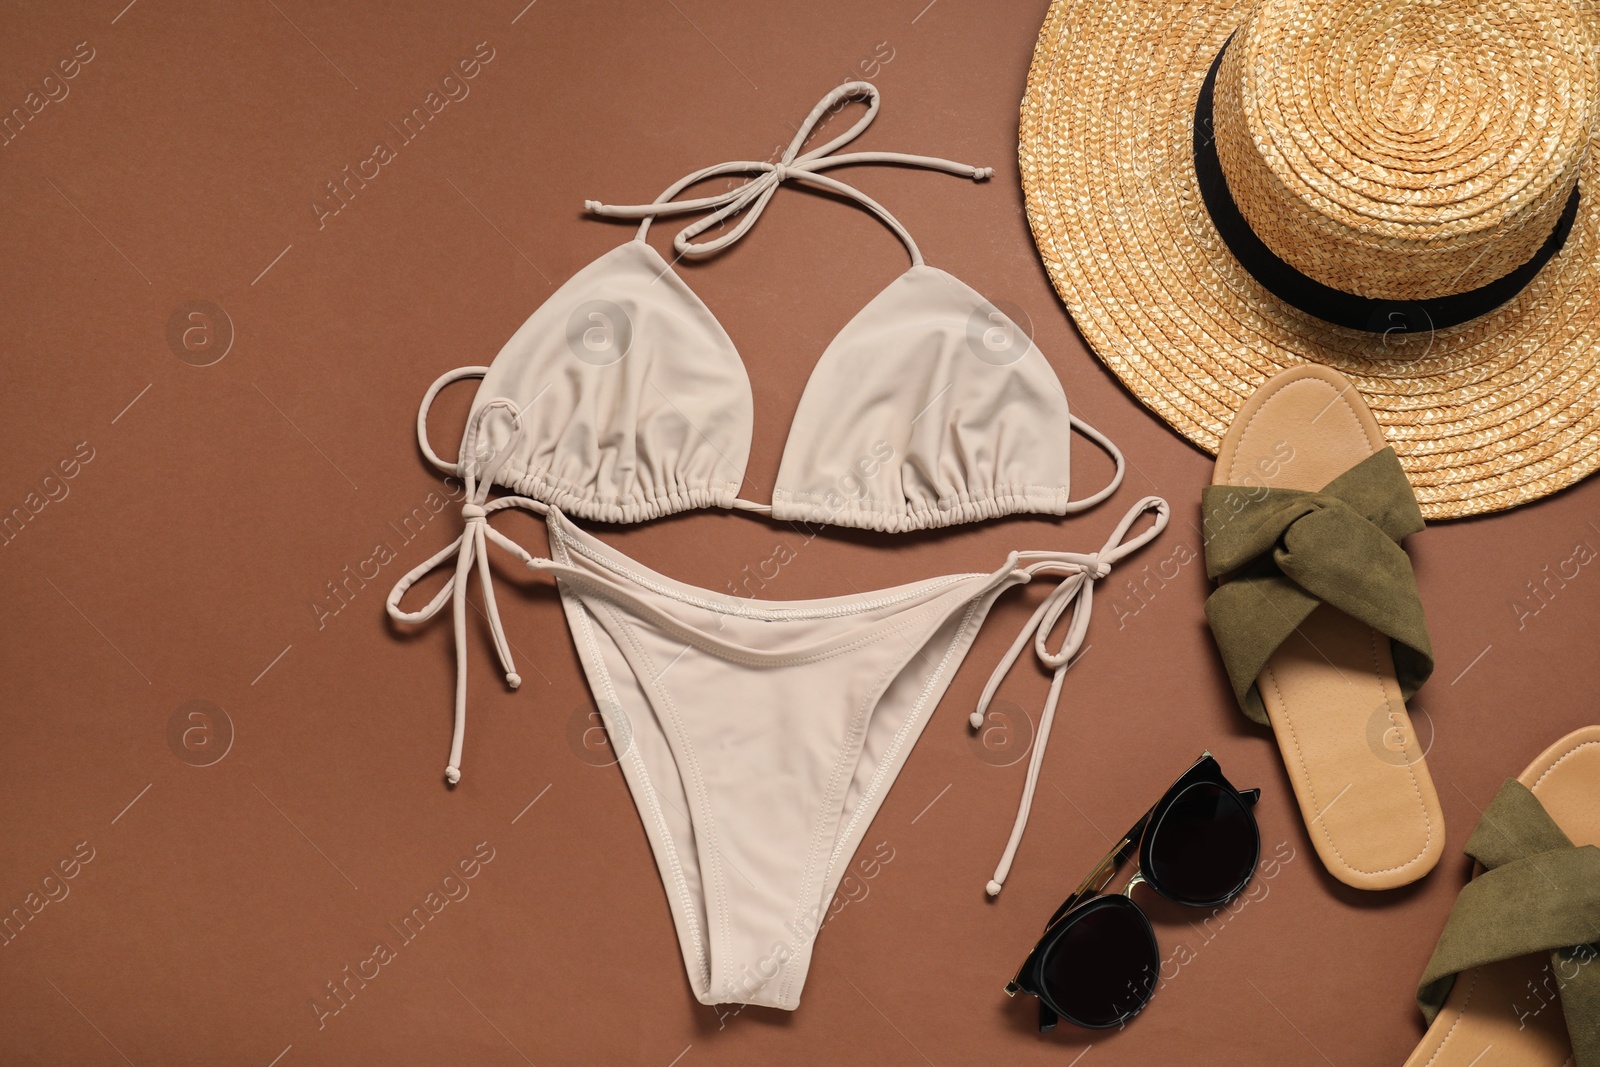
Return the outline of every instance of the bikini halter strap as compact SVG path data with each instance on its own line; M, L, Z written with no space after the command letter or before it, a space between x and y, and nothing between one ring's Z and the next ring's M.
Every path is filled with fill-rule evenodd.
M856 139L872 122L880 106L880 91L869 82L850 81L832 90L813 108L778 161L728 161L693 172L675 182L652 203L641 205L609 205L591 200L584 204L589 212L608 217L643 219L637 238L643 240L653 219L658 216L702 212L708 213L681 229L674 238L674 247L680 255L705 255L716 253L738 241L748 232L781 184L793 178L855 200L878 216L905 243L915 266L923 263L922 255L906 228L880 204L859 190L820 172L839 166L868 163L887 163L917 166L983 181L994 173L992 168L972 166L940 158L894 152L831 153ZM801 149L825 115L852 98L867 101L867 110L851 128L825 144L802 154ZM731 174L753 175L745 182L724 193L674 202L673 198L685 189L708 178ZM743 214L729 232L697 244L692 239L732 217Z
M1040 662L1055 672L1029 759L1023 791L1011 834L987 891L991 897L1000 893L1025 830L1065 675L1081 651L1091 616L1094 583L1108 575L1113 564L1147 544L1163 531L1171 514L1167 500L1153 496L1140 499L1125 515L1101 549L1090 554L1030 550L1016 553L1016 578L1023 583L1042 573L1065 576L1038 606L992 674L969 721L974 730L983 728L987 709L1005 676L1031 640ZM1053 650L1048 643L1051 632L1070 609L1066 632ZM1147 513L1153 513L1153 522L1130 539L1129 531Z

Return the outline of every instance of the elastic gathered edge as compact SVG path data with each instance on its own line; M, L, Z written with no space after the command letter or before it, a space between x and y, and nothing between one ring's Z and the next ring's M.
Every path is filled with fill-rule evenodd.
M1068 511L1069 495L1066 489L1054 488L1048 493L1012 492L977 498L958 498L932 505L917 506L906 500L895 511L892 504L868 500L851 500L842 507L832 507L784 490L773 492L772 517L776 519L817 522L892 533L938 528L1018 513L1065 515Z
M713 507L732 508L740 483L728 481L713 481L700 485L675 484L668 492L651 497L632 497L600 498L544 471L526 473L502 469L496 480L513 492L534 498L570 514L594 521L616 523L641 522L688 510Z

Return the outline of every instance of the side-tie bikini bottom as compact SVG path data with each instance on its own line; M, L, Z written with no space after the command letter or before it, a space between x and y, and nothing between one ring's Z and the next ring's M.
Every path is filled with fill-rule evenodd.
M420 622L453 603L458 644L457 721L448 778L458 779L465 707L465 590L474 555L486 584L485 540L492 540L554 578L592 691L659 865L694 994L704 1004L743 1003L794 1009L810 964L813 940L852 856L998 595L1041 574L1061 577L999 665L972 720L979 726L988 701L1029 640L1055 674L1032 752L1016 824L989 891L998 894L1022 834L1062 681L1088 626L1093 584L1119 559L1156 537L1168 520L1167 502L1151 496L1133 506L1099 553L1013 552L994 572L950 575L869 593L802 601L753 600L704 590L661 576L581 530L556 508L519 496L486 502L487 488L470 484L462 537L398 582L388 601L395 618ZM551 557L534 557L487 525L490 512L513 505L546 515ZM455 578L421 612L402 612L397 603L413 582L454 554ZM510 682L517 680L491 592L485 583L486 614ZM1054 651L1045 646L1049 633L1070 608L1066 635ZM1130 538L1130 529L1148 512L1153 519Z

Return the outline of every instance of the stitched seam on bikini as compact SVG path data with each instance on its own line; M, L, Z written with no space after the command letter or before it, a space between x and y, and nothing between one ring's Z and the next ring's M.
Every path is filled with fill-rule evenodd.
M654 784L637 746L630 741L628 755L645 786L651 814L668 859L671 872L689 928L696 955L696 960L708 995L712 993L708 947L703 941L693 898L688 888L676 847L665 824ZM609 671L600 655L588 617L580 615L584 637L613 706L624 708L617 696ZM565 545L558 539L561 553L565 556Z
M874 687L853 712L846 742L835 761L813 829L808 847L807 858L793 916L791 930L799 928L806 901L815 891L813 880L819 850L823 844L823 824L837 797L844 768L846 754L854 748L856 740L865 730L866 721L888 687L885 682L898 668L892 662L874 679ZM796 951L784 965L778 998L781 1003L787 1003L801 954L808 951L805 945L796 945ZM826 902L819 902L818 926L811 938L812 943L820 932L822 917L820 913L826 906ZM877 701L870 695L873 690L878 692ZM908 660L901 663L898 669L903 670ZM860 752L855 760L859 764Z
M685 734L676 702L660 682L660 671L647 680L660 696L670 716L671 725L678 736L693 773L693 783L705 814L707 826L703 828L695 824L692 813L688 814L692 830L698 835L703 832L708 841L715 893L721 914L719 923L724 935L725 945L732 951L731 928L725 878L722 869L722 850L718 841L717 827L695 749ZM653 668L653 664L632 630L618 615L615 606L608 604L608 610L641 660ZM710 982L708 977L708 991L712 992Z
M892 740L850 819L836 839L818 885L825 885L837 863L844 843L851 838L863 812L871 805L880 787L887 768L893 764L912 726L920 719L929 694L948 666L953 650L965 634L978 602L988 591L971 599L953 637L939 663L927 680L905 721ZM786 998L796 960L787 969L782 995ZM863 730L866 724L863 718L861 725ZM818 906L826 907L825 901Z
M708 935L702 934L694 898L688 887L681 860L669 829L665 823L658 791L636 746L632 744L630 726L629 757L646 784L651 813L668 858L671 871L694 946L697 964L706 992L712 993ZM602 664L601 671L606 681L608 694L618 708L624 707L616 698L608 670ZM590 632L587 639L592 643L594 638ZM585 620L586 630L591 630L589 623Z
M671 721L691 764L695 788L708 815L705 833L715 865L712 872L722 914L720 926L731 945L725 877L721 868L723 859L715 822L709 813L711 806L695 750L684 732L677 703L659 682L659 674L648 679L670 712ZM919 719L929 692L948 667L951 651L966 631L977 602L988 591L973 598L953 639L936 669L927 682L887 753L890 760L897 754L912 723ZM795 660L795 664L820 661L877 642L889 635L916 626L929 616L942 614L936 602L872 635L829 652ZM808 859L796 905L794 922L797 927L811 886L818 884L813 877L822 839L821 815L808 843ZM609 598L602 598L607 610L641 660L650 663L650 659L623 616ZM842 752L830 778L821 811L827 811L834 801L845 766ZM793 971L799 960L798 952L785 964L778 1000L786 1002L792 985ZM865 729L865 702L854 714L847 752L853 746L855 736ZM863 796L863 803L870 802L882 781L882 766ZM879 681L897 669L892 664L879 675ZM827 870L830 874L837 857L830 854ZM849 822L850 833L859 819L859 813ZM739 662L739 657L724 657Z
M940 678L944 676L955 648L965 636L979 601L997 591L991 588L983 591L972 598L937 668L929 677L911 711L885 752L885 761L874 775L863 795L855 813L838 840L845 841L853 834L862 814L873 802L881 788L887 767L894 763L912 727L922 720L928 696ZM712 993L709 967L698 934L698 928L671 837L662 831L661 839L673 863L674 873L686 905L686 911L702 972L706 977L706 989ZM627 568L613 566L609 561L598 558L584 546L570 540L557 526L557 538L562 550L561 562L569 565L569 550L574 550L609 570L620 572L644 587L654 589L669 597L694 602L694 598L676 596L672 591L659 588L656 584L629 572ZM979 572L932 581L904 594L852 606L858 612L892 604L972 578L985 576ZM716 843L714 829L710 835L713 855L719 861L714 869L719 897L723 912L722 925L725 937L731 941L726 902L725 882L721 868L721 849ZM931 605L905 622L897 624L871 638L855 643L851 647L881 639L889 633L897 632L937 609L937 605ZM633 755L636 767L649 786L653 812L659 826L661 818L653 784L634 748ZM674 729L682 736L680 714L675 701L652 679L672 713ZM696 787L709 809L709 802L704 793L703 776L692 748L686 744L696 777ZM823 879L824 883L838 861L837 846L830 855ZM635 648L643 655L629 628L624 624L622 628ZM825 614L813 615L784 611L780 615L807 617L829 617ZM788 971L782 996L786 996L792 973ZM808 659L813 660L848 650L842 649ZM608 608L616 618L616 608L608 603ZM592 642L592 635L587 633L588 624L585 620L587 638ZM609 684L609 677L602 667L602 674ZM834 612L833 617L852 612Z
M768 621L795 621L819 618L834 618L857 614L896 604L917 597L923 593L941 589L977 577L989 577L982 572L973 572L933 579L918 584L909 591L893 597L882 597L875 600L829 608L799 609L764 609L750 608L737 611L726 611L727 605L703 600L662 586L620 565L603 558L580 543L569 542L570 548L599 565L661 595L726 616L737 618L762 619Z
M893 764L912 726L921 718L922 710L933 687L944 673L955 648L965 636L979 602L992 591L984 591L971 600L940 662L913 706L912 712L890 743L883 759L863 795L849 823L839 838L827 869L829 875L837 863L841 844L852 835L863 811L870 806L880 787L889 767Z
M796 666L819 662L842 655L878 641L916 624L925 615L938 610L937 602L920 609L905 620L883 624L887 627L843 645L831 647L823 651L802 656L784 656L769 658L754 657L733 652L703 643L703 639L691 626L677 624L689 633L685 643L724 660L746 666L762 668ZM605 586L598 586L597 596L609 605L615 603ZM595 587L595 580L585 577L564 579L575 584L587 583ZM793 621L789 620L763 620L768 621Z
M912 713L902 725L886 751L885 758L871 780L847 827L839 840L844 841L852 834L864 811L876 795L886 774L886 768L892 764L912 726L918 719L934 684L943 675L955 647L965 635L978 603L984 593L972 600L940 662L913 706ZM835 854L830 858L829 873L837 862L839 849L835 848Z
M706 982L706 992L710 994L710 964L706 945L702 944L698 916L694 911L694 898L683 875L683 867L661 811L661 804L656 796L656 784L636 746L629 741L629 756L634 762L634 768L645 783L650 801L650 810L664 846L685 915L690 926L690 938L694 943L694 958ZM621 709L622 703L616 695L616 689L594 637L594 630L587 616L587 606L578 600L585 612L578 617L584 627L584 636L613 706ZM557 537L558 548L565 558L566 542ZM632 727L628 734L632 740Z
M711 808L697 754L685 734L677 702L659 682L659 673L648 679L667 707L673 728L682 743L694 776L693 782L707 815L704 833L710 847L709 855L716 861L712 871L715 881L714 889L722 913L720 923L726 940L732 945L725 877L722 868L723 858L715 819L710 814ZM965 634L978 601L985 593L973 598L940 662L925 684L907 719L886 752L887 761L892 761L898 753L911 726L920 718L929 693L946 670L954 647ZM804 909L810 886L815 883L813 877L819 848L823 842L820 821L813 829L808 848L808 860L796 906L794 925L799 924L799 913ZM606 609L625 636L629 644L644 662L650 663L650 658L614 604L606 600ZM938 613L938 605L931 605L906 620L869 639L854 643L850 647L861 647L916 624L929 615ZM877 793L888 762L880 766L840 841L847 839L860 819L860 813ZM842 752L831 775L821 811L826 811L837 794L844 767ZM799 955L798 951L785 966L778 996L781 1001L787 1001ZM847 752L853 745L855 735L865 729L866 702L855 711ZM823 881L836 863L838 856L830 854ZM880 674L879 681L897 669L892 664ZM670 839L664 835L663 840L674 853ZM707 969L707 989L711 985ZM637 759L637 748L632 752Z
M980 573L962 574L921 583L913 591L895 596L825 609L754 609L738 612L722 610L724 605L678 594L623 570L623 576L660 595L729 617L759 621L806 621L814 619L846 618L862 614L867 614L912 600L923 594L942 590L973 578L985 576Z

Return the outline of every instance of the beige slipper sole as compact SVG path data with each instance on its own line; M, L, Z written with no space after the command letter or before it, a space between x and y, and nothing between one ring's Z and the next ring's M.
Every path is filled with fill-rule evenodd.
M1349 886L1374 890L1404 886L1431 871L1444 851L1445 835L1441 808L1396 678L1388 638L1327 605L1317 608L1274 654L1258 677L1258 686L1313 845L1328 871ZM1352 383L1332 369L1310 363L1284 372L1266 382L1240 410L1219 449L1213 483L1316 491L1387 445L1380 429Z
M1555 990L1558 984L1546 952L1478 967L1458 975L1447 999L1423 1039L1405 1063L1405 1067L1558 1067L1573 1062L1568 1032ZM1517 779L1533 793L1574 845L1600 845L1600 726L1589 726L1569 734L1542 753Z

